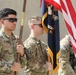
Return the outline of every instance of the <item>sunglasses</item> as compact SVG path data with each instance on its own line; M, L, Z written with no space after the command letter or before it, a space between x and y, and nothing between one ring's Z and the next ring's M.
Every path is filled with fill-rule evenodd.
M5 18L2 20L8 20L10 22L17 22L17 18Z
M43 28L42 24L33 24L35 25L39 25L39 27Z

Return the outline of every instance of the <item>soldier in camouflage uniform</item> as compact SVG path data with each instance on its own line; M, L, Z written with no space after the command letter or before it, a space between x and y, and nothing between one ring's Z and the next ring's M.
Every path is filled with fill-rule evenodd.
M29 23L29 27L31 31L31 33L27 40L24 42L24 45L26 49L25 48L25 52L27 59L27 63L25 67L25 75L47 75L47 71L50 70L51 70L51 63L49 62L47 62L47 53L46 48L47 50L47 45L43 42L40 40L40 36L44 33L44 31L42 27L41 21L41 17L35 16L34 16L29 20L28 25Z
M60 52L59 65L58 75L76 75L76 60L72 47L69 35L65 35L67 36L61 40L60 43Z
M18 39L18 37L14 35L12 31L14 31L16 27L17 20L16 16L17 14L15 10L8 8L4 8L4 9L0 11L0 22L2 26L1 30L0 31L0 75L14 75L14 71L18 71L22 68L21 67L20 63L19 63L15 61L17 59L17 55L16 57L17 53L20 53L22 57L21 58L21 63L23 59L24 62L24 55L23 57L24 53L24 48L22 44L17 44L18 40L17 37ZM23 61L22 65L24 63Z

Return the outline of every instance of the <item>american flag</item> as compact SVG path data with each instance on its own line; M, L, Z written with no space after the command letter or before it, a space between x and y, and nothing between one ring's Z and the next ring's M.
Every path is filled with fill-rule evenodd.
M51 4L62 12L64 17L65 22L68 32L70 36L71 41L74 52L76 58L76 14L71 1L73 0L46 0L44 1L48 4Z

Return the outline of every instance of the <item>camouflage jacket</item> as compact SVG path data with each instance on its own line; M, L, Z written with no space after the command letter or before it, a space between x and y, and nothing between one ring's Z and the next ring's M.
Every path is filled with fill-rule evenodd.
M12 37L10 37L6 34L5 34L4 30L1 29L0 32L0 73L3 72L7 73L11 72L11 67L13 63L17 58L16 54L17 56L16 52L17 40L18 42L17 37L14 36L14 34L12 34ZM23 61L22 65L23 65L25 57L21 57L20 61L22 62ZM24 65L25 65L25 64L24 63Z
M60 53L59 64L59 68L58 75L76 75L76 60L72 47L70 40L70 38L68 34L67 36L60 41Z
M38 40L32 36L30 36L24 43L24 45L26 49L25 48L25 52L27 59L27 69L25 70L29 71L27 70L32 70L36 72L47 72L48 68L46 64L47 58L46 50L47 46L48 45L46 45L42 42L39 40Z

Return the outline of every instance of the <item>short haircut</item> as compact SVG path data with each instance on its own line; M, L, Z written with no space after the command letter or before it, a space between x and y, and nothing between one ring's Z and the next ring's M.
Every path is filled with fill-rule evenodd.
M5 17L6 17L10 14L17 15L17 12L15 10L8 8L4 8L4 9L0 11L0 20Z
M39 16L32 16L28 22L28 25L32 24L30 23L36 24L37 21L41 21L43 19Z

